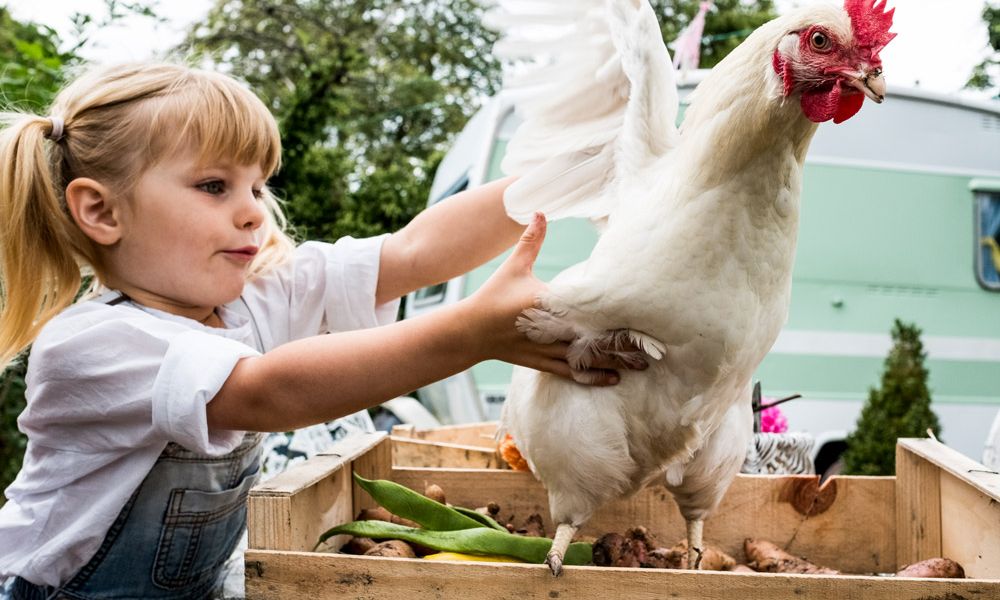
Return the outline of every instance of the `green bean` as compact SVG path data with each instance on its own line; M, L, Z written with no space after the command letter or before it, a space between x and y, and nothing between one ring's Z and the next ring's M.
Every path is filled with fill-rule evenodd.
M343 534L378 539L397 539L418 544L438 550L479 555L495 555L512 557L526 562L538 564L543 563L553 541L547 538L517 536L484 527L451 531L432 531L407 527L380 521L356 521L332 528L320 536L320 543L335 535ZM592 544L578 542L570 545L563 560L565 565L585 565L592 561Z
M447 531L482 527L483 523L397 483L386 480L367 480L355 473L354 477L359 486L366 490L378 504L397 516L416 522L423 528L436 531Z
M490 516L471 509L457 506L453 506L452 508L460 513L480 522L484 526L508 533L507 528L501 525Z

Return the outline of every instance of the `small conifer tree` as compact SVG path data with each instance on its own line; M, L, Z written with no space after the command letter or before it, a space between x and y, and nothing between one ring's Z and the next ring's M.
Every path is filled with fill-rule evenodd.
M857 422L856 430L847 437L847 449L843 457L845 474L860 475L893 475L895 471L895 449L897 437L926 437L929 428L939 437L940 427L938 419L931 409L931 399L927 384L928 372L924 365L926 356L920 337L921 331L915 325L903 323L897 319L892 330L893 346L886 360L880 388L870 390L868 399Z

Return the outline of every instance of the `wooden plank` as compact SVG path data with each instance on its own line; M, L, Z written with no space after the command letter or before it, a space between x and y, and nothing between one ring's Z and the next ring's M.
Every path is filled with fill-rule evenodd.
M389 479L391 475L392 463L392 442L383 432L375 443L370 445L366 451L352 460L352 466L353 472L367 479ZM353 509L351 520L364 508L375 508L377 504L366 491L355 485L353 489L352 503Z
M248 534L250 547L278 550L308 550L313 548L321 533L338 524L352 520L356 513L350 465L375 447L386 446L383 454L388 455L388 436L384 433L353 436L336 445L329 451L254 487L250 492L248 500ZM360 459L360 464L366 464L366 459Z
M438 428L419 430L411 425L398 425L393 428L392 435L396 437L402 437L435 442L440 442L482 447L493 449L497 446L494 438L498 425L496 421L485 422L437 427Z
M438 467L495 469L507 466L494 449L482 447L397 437L392 436L392 465L399 467L420 467L433 468Z
M963 566L967 576L977 578L991 578L1000 579L1000 502L950 473L941 471L941 506L942 556L953 559Z
M743 560L743 540L749 536L769 540L795 554L807 557L818 564L854 573L895 572L896 566L894 523L884 515L891 515L895 506L893 477L833 477L821 491L816 489L818 476L793 476L739 475L716 511L705 523L705 539L738 559ZM442 487L450 504L474 508L495 500L501 507L503 514L512 513L517 524L532 513L540 514L549 535L554 531L549 515L547 494L541 484L529 473L505 470L425 469L394 467L391 479L420 492L429 482ZM593 538L612 531L621 533L633 526L643 525L669 547L685 536L685 525L670 494L662 486L650 486L631 498L613 503L598 511L581 530L580 536Z
M624 598L631 600L661 600L665 598L700 600L725 600L736 598L779 600L831 600L854 599L903 600L1000 598L1000 581L923 579L878 577L696 572L649 569L616 569L592 567L565 567L562 577L554 578L545 565L435 562L412 559L396 559L314 553L249 550L246 555L246 592L248 600L273 600L291 598L329 599L406 600L417 598L435 598L439 600L583 599Z
M897 446L897 473L898 489L905 492L901 503L897 505L897 519L901 521L897 535L901 564L938 556L948 557L962 564L969 577L1000 578L1000 473L993 470L932 439L900 439ZM929 531L929 540L919 538ZM907 536L916 536L912 542Z
M896 548L897 560L900 567L929 558L942 556L941 535L941 513L940 468L912 451L912 446L901 439L896 446Z
M912 439L907 438L898 440L898 445L949 473L970 486L979 490L982 494L1000 502L1000 474L996 470L990 469L978 462L941 443L931 439Z

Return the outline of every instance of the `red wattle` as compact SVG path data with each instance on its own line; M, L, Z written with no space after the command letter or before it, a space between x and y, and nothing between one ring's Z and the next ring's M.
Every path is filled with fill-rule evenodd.
M839 124L854 116L861 108L863 104L865 95L856 92L850 93L842 94L834 119L834 124Z
M803 91L801 98L801 107L805 116L811 121L816 123L820 123L831 120L836 114L841 94L840 86L835 84L832 88L823 90L809 90Z
M860 109L863 103L864 95L859 93L853 93L853 90L845 92L838 83L827 89L803 91L801 98L801 107L805 116L813 122L820 123L832 120L838 124L843 122L855 115Z

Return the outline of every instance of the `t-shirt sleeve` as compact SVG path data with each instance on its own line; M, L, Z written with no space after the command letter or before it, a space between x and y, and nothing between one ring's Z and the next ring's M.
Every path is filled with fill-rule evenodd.
M291 261L269 277L254 283L252 293L259 312L267 314L268 322L275 330L275 345L293 340L325 333L363 329L395 322L399 304L398 299L376 306L376 297L382 244L390 236L386 235L361 239L346 237L334 243L309 241L297 247Z
M65 323L52 334L40 336L32 350L26 382L28 405L17 422L34 443L67 451L96 452L127 449L175 442L195 452L217 455L230 451L240 443L243 432L208 429L206 406L222 386L240 359L258 354L255 350L237 341L144 314L121 319L98 311L97 316Z
M152 387L152 419L154 430L188 449L211 454L225 454L240 444L244 432L208 428L206 406L217 394L241 358L259 355L254 349L233 340L197 331L189 331L175 336L170 342Z

